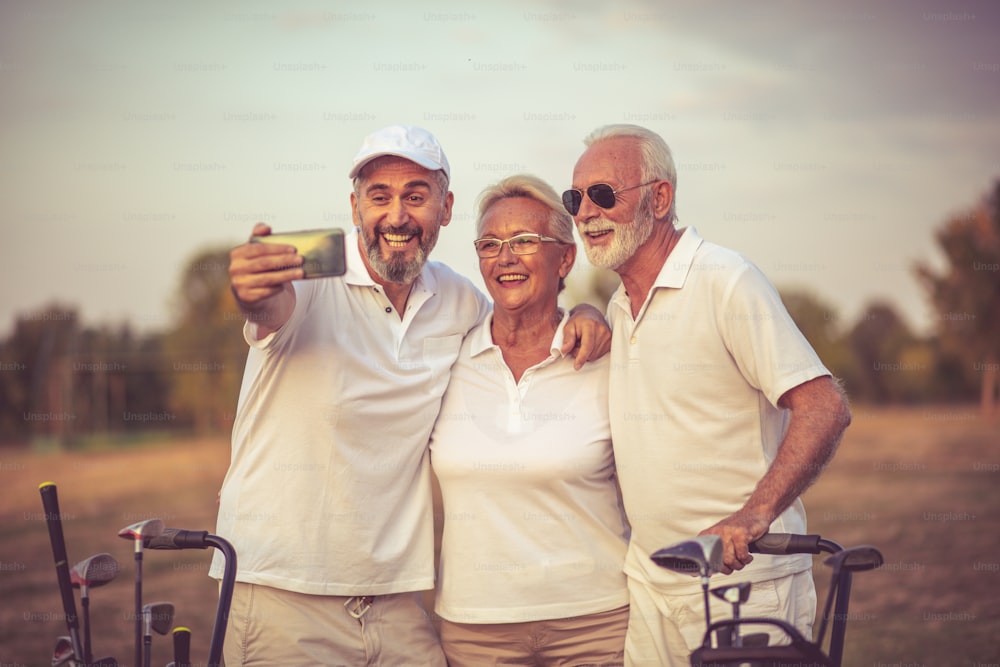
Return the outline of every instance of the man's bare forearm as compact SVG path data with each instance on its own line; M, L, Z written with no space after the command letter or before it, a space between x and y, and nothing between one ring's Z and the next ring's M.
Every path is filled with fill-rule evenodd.
M724 566L721 571L725 574L741 569L754 559L749 552L749 543L761 537L768 532L771 523L815 481L834 454L844 431L850 422L850 413L845 396L832 378L822 377L807 382L788 391L779 402L780 406L791 410L791 418L788 429L772 464L742 508L701 533L718 535L722 538Z
M785 437L771 466L745 505L743 511L752 514L760 514L769 523L775 519L814 483L834 455L844 432L852 419L847 400L837 383L831 377L822 377L802 384L786 393L781 403L791 411L791 419Z

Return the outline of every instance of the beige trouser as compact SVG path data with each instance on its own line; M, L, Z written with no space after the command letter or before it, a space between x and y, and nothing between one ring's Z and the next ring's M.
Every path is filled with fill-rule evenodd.
M706 628L704 614L704 599L701 592L689 595L668 596L649 588L630 577L629 584L631 611L626 641L625 664L630 667L690 667L690 653L701 645ZM748 601L740 606L740 618L761 617L782 619L794 626L807 639L811 639L816 610L816 597L811 571L804 571L796 574L753 584ZM732 618L732 606L710 594L712 621ZM788 644L781 630L764 626L754 626L752 632L768 631L771 644ZM726 582L723 577L714 577L712 581L712 589Z
M487 667L493 665L530 665L550 667L620 667L623 663L624 638L630 609L626 606L615 610L568 618L528 622L499 624L465 624L441 620L442 644L451 667Z
M357 667L369 665L383 667L445 667L446 663L436 634L423 608L420 592L373 596L370 601L352 597L309 595L254 584L236 583L224 648L226 667L314 665Z

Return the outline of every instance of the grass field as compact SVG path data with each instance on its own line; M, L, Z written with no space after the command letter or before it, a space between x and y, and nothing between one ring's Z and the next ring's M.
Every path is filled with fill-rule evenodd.
M973 408L910 408L874 409L859 407L836 460L805 498L812 531L847 545L870 543L882 548L886 566L855 578L845 666L920 665L935 667L1000 665L1000 423L979 419ZM120 528L146 518L157 516L173 527L213 529L216 493L229 460L226 438L151 443L127 449L43 455L9 447L0 451L0 665L49 665L55 638L66 632L37 484L53 480L58 486L70 564L97 552L109 552L123 565L116 581L91 593L95 655L115 655L123 665L132 663L132 615L134 568L131 544L115 536ZM177 607L176 624L192 627L195 664L206 656L218 587L207 576L210 555L208 551L146 552L144 567L144 601L171 600ZM172 660L169 637L156 636L153 643L154 666ZM825 568L817 558L814 572L821 591L827 583Z

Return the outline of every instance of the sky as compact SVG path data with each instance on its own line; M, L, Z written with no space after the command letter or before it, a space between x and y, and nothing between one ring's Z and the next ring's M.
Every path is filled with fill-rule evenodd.
M702 236L745 253L781 288L807 288L849 326L873 300L889 301L918 333L930 331L935 320L911 267L919 259L942 265L932 234L947 218L975 206L1000 175L1000 3L981 1L888 0L836 2L641 1L609 2L271 2L207 3L53 2L44 0L0 3L0 335L7 335L16 319L52 302L75 307L86 325L130 323L135 330L152 332L173 326L181 270L199 251L240 244L258 219L281 231L350 226L348 169L364 135L388 124L424 125L439 137L452 165L455 216L432 255L482 284L471 243L475 197L484 186L516 172L535 173L561 191L568 187L587 132L606 123L635 122L661 134L673 150L678 172L677 207L681 225L693 225ZM583 280L589 269L582 251L570 280Z

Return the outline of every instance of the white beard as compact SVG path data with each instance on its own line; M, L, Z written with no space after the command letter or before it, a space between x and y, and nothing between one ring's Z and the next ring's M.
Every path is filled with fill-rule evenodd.
M650 237L655 223L648 205L648 200L640 201L635 217L630 224L622 224L603 218L577 225L589 261L595 266L615 270L632 257L635 253ZM613 229L613 238L610 244L605 246L592 246L585 235L587 231L596 231Z

